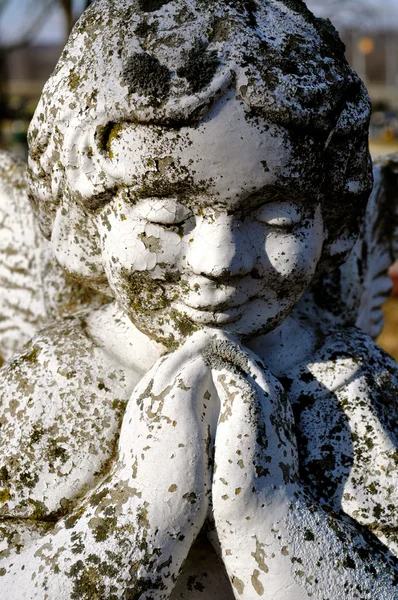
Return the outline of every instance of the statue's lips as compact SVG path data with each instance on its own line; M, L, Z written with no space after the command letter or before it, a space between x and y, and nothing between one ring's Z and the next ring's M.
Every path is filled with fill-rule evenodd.
M222 307L208 307L205 309L197 309L182 303L177 303L173 304L174 308L186 314L187 317L198 324L207 325L224 325L238 320L241 316L247 302L245 302L237 306L229 307L224 306Z
M238 277L230 278L221 282L216 280L211 280L201 276L190 276L187 281L189 287L188 291L182 290L178 285L171 288L171 294L179 294L178 303L185 307L194 311L206 313L230 313L232 309L238 309L248 301L251 297L256 296L260 293L263 283L262 281L254 280L250 277Z

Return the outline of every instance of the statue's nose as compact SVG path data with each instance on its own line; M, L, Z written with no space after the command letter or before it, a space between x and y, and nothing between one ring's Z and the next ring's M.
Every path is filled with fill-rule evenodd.
M218 277L243 275L251 271L255 265L255 254L254 249L247 236L241 228L241 222L235 217L223 214L219 215L213 219L205 217L198 217L195 229L191 232L192 236L187 257L188 266L195 274L210 277Z

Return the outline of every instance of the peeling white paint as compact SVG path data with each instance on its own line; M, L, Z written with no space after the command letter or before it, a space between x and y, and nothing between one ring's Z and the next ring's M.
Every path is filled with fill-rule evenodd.
M367 335L351 327L356 323L373 336L392 242L379 217L387 207L395 216L395 200L390 187L394 161L376 169L379 180L367 208L370 220L344 266L337 266L351 251L371 184L367 144L368 98L362 85L345 61L341 44L327 23L314 19L301 2L274 0L263 3L196 0L96 0L77 25L56 70L46 86L30 129L29 187L37 222L29 208L23 168L2 154L0 209L5 242L0 247L0 276L5 283L0 302L6 334L2 343L7 360L0 372L0 590L12 600L166 600L252 600L262 597L272 600L397 600L397 560L397 369Z

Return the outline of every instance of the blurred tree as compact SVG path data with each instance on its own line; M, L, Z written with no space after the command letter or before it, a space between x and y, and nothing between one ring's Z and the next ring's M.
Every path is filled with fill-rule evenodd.
M20 29L20 32L14 40L4 46L7 50L9 50L30 44L32 40L37 33L43 26L49 17L53 8L55 7L59 0L48 0L30 0L30 5L34 7L34 12L31 12L26 23L23 23ZM6 8L10 5L12 0L0 0L0 17Z
M391 28L396 28L398 25L398 4L397 0L306 0L306 3L313 12L319 16L329 18L338 29L344 30L354 29L358 31L366 31L383 30Z
M15 37L10 42L4 43L0 43L0 144L1 146L3 132L2 121L13 117L9 104L8 95L8 86L9 76L7 59L11 53L19 49L30 45L43 27L51 15L53 10L61 9L64 16L65 28L65 39L67 39L76 19L80 15L76 9L74 0L26 0L23 7L22 17ZM5 15L6 9L10 8L13 2L15 6L15 0L0 0L0 19ZM83 4L83 8L87 8L91 4L93 0L86 0Z
M7 0L0 0L0 15L1 13L5 7L7 3Z
M60 0L60 3L64 12L66 29L68 35L72 28L74 23L74 18L73 11L72 0Z

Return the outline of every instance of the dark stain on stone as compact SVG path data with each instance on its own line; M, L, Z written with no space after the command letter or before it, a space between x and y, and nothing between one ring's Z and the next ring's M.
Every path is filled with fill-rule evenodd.
M163 6L166 4L168 4L170 0L139 0L138 2L139 8L141 11L146 12L154 12L158 10Z
M112 189L96 194L88 198L85 198L83 203L85 208L91 211L95 212L101 209L110 203L116 192L116 188L112 188Z
M293 11L298 13L305 18L306 21L310 22L314 22L316 19L307 6L303 0L278 0L283 4L289 9Z
M249 26L254 28L257 24L256 18L255 14L257 10L257 3L253 0L226 0L226 3L237 9L239 11L246 11L247 15L247 21Z
M286 377L280 377L278 378L283 387L286 392L289 392L291 389L292 385L294 381L293 379Z
M305 372L300 375L300 380L304 382L305 383L311 383L315 379L311 372Z

